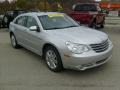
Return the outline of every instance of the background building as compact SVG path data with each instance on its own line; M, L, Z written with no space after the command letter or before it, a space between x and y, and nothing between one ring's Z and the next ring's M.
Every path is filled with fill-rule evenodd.
M100 0L103 2L120 2L120 0Z
M100 2L100 6L105 9L114 10L120 10L120 0L103 0Z

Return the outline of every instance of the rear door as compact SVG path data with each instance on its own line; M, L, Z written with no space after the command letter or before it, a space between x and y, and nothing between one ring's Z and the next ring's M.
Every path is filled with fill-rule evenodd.
M23 46L26 42L24 35L25 37L26 28L27 30L26 25L27 16L21 16L19 17L18 17L14 23L15 23L14 28L14 30L15 28L14 33L18 41L18 43L22 44Z

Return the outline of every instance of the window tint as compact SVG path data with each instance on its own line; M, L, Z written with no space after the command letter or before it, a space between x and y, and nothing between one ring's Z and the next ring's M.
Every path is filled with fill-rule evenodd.
M75 8L75 11L97 11L97 7L93 4L79 4L81 5L77 5Z
M27 23L27 27L30 28L32 26L38 26L37 22L33 17L29 16L28 15Z
M15 22L17 24L23 26L25 26L27 17L26 16L22 16L18 18Z

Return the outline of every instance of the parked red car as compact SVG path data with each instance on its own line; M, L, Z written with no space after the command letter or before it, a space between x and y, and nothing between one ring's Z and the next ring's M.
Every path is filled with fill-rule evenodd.
M104 28L105 18L105 14L101 12L101 9L98 4L92 3L81 3L73 5L73 10L67 14L70 16L74 19L82 24L86 24L90 27L95 28L101 27L99 28Z

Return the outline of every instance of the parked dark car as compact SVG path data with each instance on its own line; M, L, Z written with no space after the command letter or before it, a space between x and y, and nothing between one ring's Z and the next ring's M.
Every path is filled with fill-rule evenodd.
M0 29L2 26L2 22L4 15L0 14Z
M105 19L105 15L106 14L102 13L102 11L98 4L92 3L81 3L73 5L73 10L69 13L67 14L70 16L74 19L82 24L86 24L90 27L96 28L99 27L104 28Z
M2 26L4 27L7 27L8 28L11 21L20 14L27 12L26 10L15 10L11 11L7 11L4 15L2 22Z

